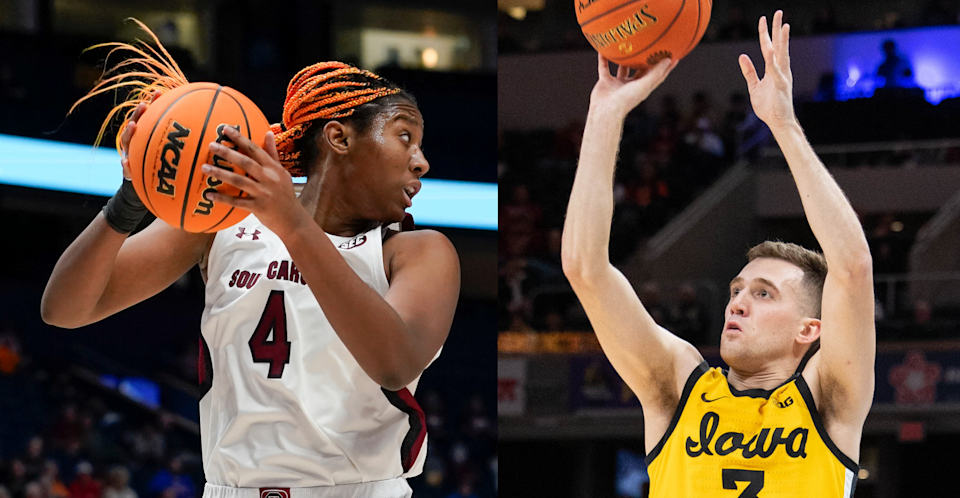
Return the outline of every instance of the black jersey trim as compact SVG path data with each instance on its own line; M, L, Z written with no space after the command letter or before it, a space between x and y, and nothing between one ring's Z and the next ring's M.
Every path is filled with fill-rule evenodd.
M410 428L405 435L401 445L400 453L402 470L405 474L413 467L419 455L425 439L427 431L425 414L409 390L405 387L398 391L390 391L381 387L382 392L393 406L407 414Z
M681 416L686 403L697 381L709 370L709 366L706 361L702 361L690 374L685 384L675 411L668 427L665 433L655 447L646 455L645 461L648 467L658 455L675 429Z
M768 390L756 388L754 389L739 390L732 386L727 378L727 384L730 391L735 397L747 397L768 399L773 392L793 381L799 376L799 373L795 373L790 377L780 384L773 388ZM728 370L724 369L722 372L725 378L728 376Z
M776 387L768 390L756 388L756 389L739 390L735 388L727 382L729 389L734 396L741 397L748 397L768 399L773 392L795 380L801 376L803 370L809 361L819 349L820 344L818 339L808 350L803 357L794 374ZM728 370L723 368L722 373L726 378L728 375Z
M796 385L810 413L817 431L821 438L832 453L845 467L853 472L855 483L859 470L859 466L839 449L832 440L826 431L809 387L801 374L796 381Z
M802 374L802 372L805 368L811 358L817 353L820 348L820 342L819 337L809 348L802 359L796 370L795 374Z
M211 354L207 343L201 333L199 340L200 353L198 357L198 378L201 391L201 399L207 394L212 387L213 377L213 370Z

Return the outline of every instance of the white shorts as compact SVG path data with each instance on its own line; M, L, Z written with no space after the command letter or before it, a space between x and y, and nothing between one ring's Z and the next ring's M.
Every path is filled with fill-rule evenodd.
M412 491L405 478L397 478L387 480L331 486L324 486L304 488L243 488L205 484L202 498L412 498Z

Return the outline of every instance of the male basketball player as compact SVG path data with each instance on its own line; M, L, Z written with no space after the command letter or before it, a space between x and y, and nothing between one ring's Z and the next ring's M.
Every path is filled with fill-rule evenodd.
M699 498L728 497L850 497L854 491L862 427L870 407L874 388L875 335L873 313L872 263L866 240L853 209L809 145L795 117L792 102L792 78L788 51L789 25L782 25L782 11L774 15L771 40L765 18L760 19L759 32L766 73L761 80L748 56L739 56L755 113L770 127L793 173L809 224L823 249L823 256L791 244L767 242L750 250L750 261L731 282L720 351L730 370L709 369L698 351L654 322L623 275L608 262L608 244L613 205L612 186L617 148L625 115L648 96L665 79L671 68L666 61L636 80L621 67L614 78L601 56L598 82L593 89L577 174L570 200L563 237L563 268L589 317L607 357L642 404L652 497Z
M423 118L413 96L378 75L336 61L307 66L290 81L282 122L266 134L263 149L227 123L224 143L206 143L212 153L203 171L248 193L244 198L215 194L210 199L250 211L250 215L233 227L214 233L186 233L159 220L130 237L146 211L129 183L130 161L122 159L125 180L119 192L61 256L45 290L40 310L46 323L73 328L98 321L159 293L197 264L206 284L206 304L201 321L202 354L200 420L206 498L408 498L413 494L405 479L420 474L426 456L425 416L413 397L422 371L437 357L450 329L459 293L459 261L454 247L441 233L427 230L396 233L385 226L402 220L430 167L422 152ZM121 137L122 149L126 151L146 103L141 103ZM308 177L302 192L297 198L290 175ZM221 161L242 167L248 177L213 166ZM176 67L152 61L170 74L179 73Z

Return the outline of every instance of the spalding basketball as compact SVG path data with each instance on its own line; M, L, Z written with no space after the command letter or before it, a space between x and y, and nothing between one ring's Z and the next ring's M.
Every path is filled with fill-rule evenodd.
M264 115L255 104L236 90L213 83L190 83L164 93L153 102L137 122L137 128L131 139L129 153L131 179L138 195L150 212L172 226L191 232L215 232L229 227L246 217L250 213L225 204L212 201L208 195L213 192L242 197L245 193L203 173L200 166L206 163L241 174L246 172L209 151L208 143L215 141L233 149L237 148L223 133L225 126L232 126L260 147L270 126Z
M697 44L705 33L711 14L712 0L574 0L579 25L590 44L607 59L619 65L637 69L648 69L667 57L676 62L689 53Z

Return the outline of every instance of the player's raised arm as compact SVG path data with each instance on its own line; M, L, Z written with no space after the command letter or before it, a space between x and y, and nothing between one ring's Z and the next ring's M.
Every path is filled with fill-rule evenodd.
M212 239L212 234L187 233L157 220L132 238L128 236L139 223L146 211L127 180L102 213L98 214L90 224L65 251L54 267L41 301L41 316L46 323L63 328L75 328L99 321L158 293L170 285L196 264ZM147 104L140 104L121 136L122 148L127 150L137 120L147 108ZM129 163L125 157L122 161L125 178L129 178Z
M792 98L792 77L789 54L789 25L782 24L782 11L774 15L771 38L764 16L759 21L760 44L765 63L764 79L759 79L755 67L748 56L742 54L739 61L756 115L769 126L787 161L799 191L808 222L823 250L828 266L822 301L821 348L818 370L823 395L830 412L851 425L862 425L872 401L874 385L875 336L872 262L866 238L855 212L838 185L815 154L795 117Z
M562 259L563 269L588 316L607 357L627 384L638 396L645 409L645 417L649 417L648 409L655 407L664 408L672 414L671 400L675 405L676 399L662 399L667 386L677 386L677 397L687 376L703 360L695 348L657 325L643 306L630 283L610 262L608 257L611 224L614 206L613 186L616 158L625 115L642 101L666 78L672 67L670 61L664 61L641 77L629 77L625 68L620 67L616 78L609 73L607 60L599 56L599 80L593 90L582 143L579 164L571 194L563 232Z

